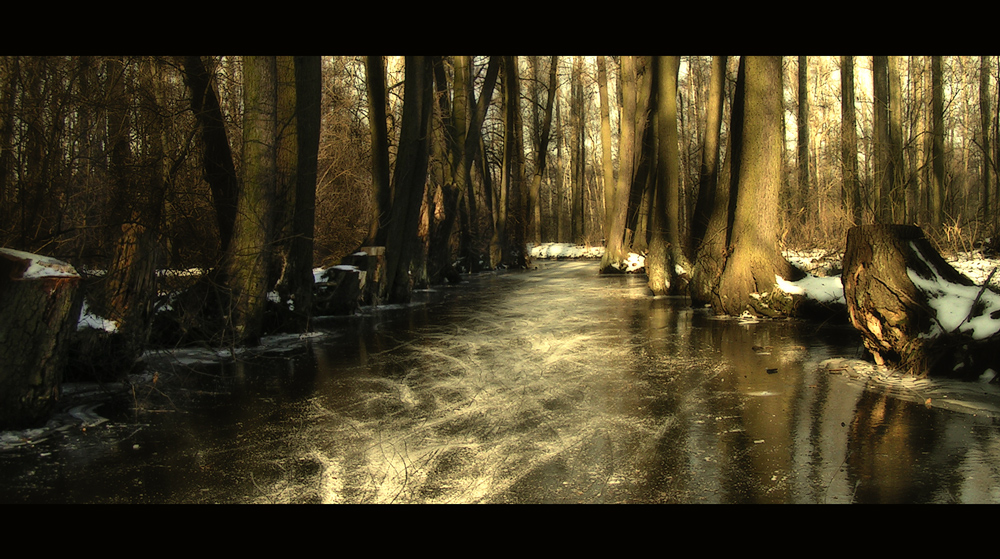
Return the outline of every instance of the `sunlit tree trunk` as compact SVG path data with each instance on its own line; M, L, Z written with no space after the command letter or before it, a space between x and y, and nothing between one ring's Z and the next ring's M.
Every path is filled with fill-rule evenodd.
M903 148L904 143L902 122L903 110L901 82L899 71L898 56L889 56L888 61L889 108L889 132L892 166L892 183L890 197L893 222L903 222L907 213L906 202L905 179L906 175Z
M621 88L623 101L620 122L619 147L619 172L615 187L614 204L605 208L608 215L606 221L611 224L606 241L606 246L600 269L601 273L621 272L629 248L625 242L625 232L629 198L632 185L634 157L634 142L636 78L634 57L624 55L621 59Z
M583 96L582 75L582 57L576 57L572 71L571 110L572 131L573 137L571 145L572 179L571 239L575 243L583 242L584 232L584 190L586 163L585 128L585 109Z
M742 142L745 93L745 62L741 59L738 68L738 73L732 104L727 142L725 164L721 169L704 237L696 251L692 275L689 285L689 294L694 305L709 305L718 299L719 281L729 254L729 242L731 234L736 201L736 191L740 165L739 152Z
M637 76L636 89L634 161L634 170L627 213L625 234L626 238L625 246L635 253L648 250L649 226L653 203L653 187L656 175L656 146L655 123L652 118L657 89L651 72L652 58L647 56L638 58L636 69Z
M847 213L856 225L860 225L863 220L863 207L861 197L861 188L858 173L858 150L856 126L854 84L854 67L853 56L841 56L841 84L842 114L841 133L842 197Z
M615 205L615 185L612 153L610 115L606 63L604 56L597 56L598 82L601 111L602 164L604 187L605 215L604 214L602 234L606 241L612 225L609 220L610 210Z
M928 212L932 231L935 235L941 232L944 191L944 171L945 167L944 154L944 137L942 67L942 61L940 56L931 56L932 108L931 112L932 126L932 170L929 187L929 205Z
M720 134L724 101L724 83L726 75L727 56L713 56L710 88L708 103L706 110L706 129L703 143L697 200L691 221L691 250L697 250L705 235L718 182L718 174L720 145Z
M994 215L990 196L991 186L991 168L990 161L991 157L990 144L990 95L989 91L990 69L988 56L980 56L979 85L980 123L980 133L982 162L982 210L983 220L992 236L994 232Z
M775 275L787 279L797 279L794 269L784 259L778 247L778 197L782 164L782 66L780 57L751 56L742 58L745 65L745 83L742 138L738 152L732 156L741 159L737 175L736 204L730 246L731 256L727 259L720 281L717 299L712 303L718 313L738 315L744 312L767 313L755 305L754 293L770 293L776 284Z
M682 280L677 268L684 269L685 278L690 272L690 265L683 253L680 236L680 162L677 123L677 81L680 59L679 55L654 58L654 77L657 89L657 106L656 111L658 140L657 169L655 187L653 196L654 206L651 229L651 239L646 265L650 288L656 295L681 293L687 282Z
M430 58L419 56L407 56L405 62L404 100L399 149L392 178L393 201L390 208L386 241L386 271L388 302L393 303L409 302L412 290L411 269L425 258L418 234L420 212L427 175L429 147L429 129L433 100L433 67Z
M901 114L899 96L899 78L894 57L874 56L873 61L874 133L876 151L874 180L877 194L876 218L879 222L890 223L901 218L902 176Z
M809 114L808 91L807 85L808 81L808 62L806 56L798 56L797 97L798 101L797 114L797 161L798 193L799 205L793 210L802 212L799 221L803 225L807 225L810 218L816 219L810 210L809 159Z

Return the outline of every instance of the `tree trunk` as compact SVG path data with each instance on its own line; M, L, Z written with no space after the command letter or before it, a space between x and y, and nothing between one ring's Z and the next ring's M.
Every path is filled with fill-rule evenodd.
M887 56L874 56L872 60L874 117L873 115L875 152L874 179L876 207L875 215L878 222L883 223L892 223L892 204L891 195L894 189L895 172L889 120L890 120L889 61Z
M468 206L470 242L464 247L464 255L468 261L471 270L475 271L482 267L481 240L478 222L479 214L475 184L472 178L472 171L476 158L483 162L482 135L482 126L493 95L500 67L500 57L492 56L488 62L485 78L478 101L475 96L470 59L467 70L469 74L466 84L470 110L472 117L465 139L463 169L467 189L466 198ZM483 185L487 211L492 212L492 188L488 171L484 165L482 169Z
M296 100L295 109L297 152L293 219L285 274L294 309L295 325L298 330L306 331L310 328L313 287L313 262L315 213L318 155L321 125L322 61L320 56L295 56L295 78Z
M717 312L736 316L746 311L771 316L771 311L761 307L752 295L770 293L776 286L775 275L791 281L799 279L801 273L785 261L778 247L778 195L781 182L782 156L782 70L780 57L753 57L745 57L745 96L741 143L738 156L740 160L738 175L737 200L730 245L731 255L727 260L720 280L718 296L713 305Z
M385 223L392 199L391 182L389 159L389 144L386 117L386 99L385 72L382 56L367 56L366 60L368 101L369 105L369 123L372 149L373 197L373 213L366 245L384 246L387 228Z
M118 323L123 342L115 351L120 352L112 361L121 363L124 370L110 372L117 375L125 375L142 353L149 337L152 318L152 305L157 294L156 281L156 250L166 189L163 164L164 156L162 137L164 125L156 92L158 81L152 59L146 57L139 63L140 82L137 89L141 100L139 114L134 120L147 124L142 130L136 132L141 147L133 154L127 142L115 150L116 154L111 158L112 176L118 177L117 197L122 200L126 215L120 221L120 235L115 245L113 258L105 279L105 296L99 306L103 316L109 317ZM121 133L131 136L123 123ZM126 113L117 117L130 121Z
M66 362L69 337L76 328L80 310L80 298L76 295L81 280L71 265L56 260L9 249L0 249L0 331L0 413L0 429L17 429L29 427L43 421L52 410L59 397L60 384Z
M203 164L205 178L211 189L216 212L220 240L219 255L225 254L232 239L236 218L239 187L231 149L220 104L212 82L212 75L205 66L200 56L185 56L183 60L185 80L191 92L191 106L200 130L204 147Z
M423 200L427 175L429 147L429 129L433 99L433 67L428 57L408 56L405 62L404 102L398 154L392 180L393 198L389 216L386 244L386 292L390 303L407 303L412 293L411 267L424 258L418 232L421 205Z
M557 71L558 56L552 56L550 62L548 91L541 126L537 133L535 150L536 156L535 167L529 192L529 206L531 223L529 229L534 243L538 244L542 243L542 218L540 198L540 189L547 162L547 153L550 136L554 101L557 87Z
M730 118L731 125L727 139L727 158L718 182L705 235L697 250L689 290L693 303L697 305L710 304L718 298L718 286L729 252L729 243L732 232L740 165L739 153L743 135L743 118L745 99L745 61L741 58L738 69L738 74Z
M606 208L606 222L610 224L610 228L606 235L606 245L600 268L601 273L619 273L623 271L623 266L629 246L625 243L625 234L627 215L633 176L634 144L636 77L634 57L624 55L621 59L620 83L622 94L618 158L618 177L615 185L614 204Z
M863 221L863 207L861 197L861 189L858 171L858 152L855 109L854 82L854 65L852 56L842 56L841 73L842 107L841 147L843 184L842 189L842 198L848 214L853 220L854 225L860 225Z
M998 369L1000 358L995 349L999 336L982 326L989 326L988 316L995 323L1000 305L1000 293L986 286L978 287L946 262L918 227L906 225L867 225L849 229L843 264L843 286L851 322L862 334L865 345L878 364L916 375L937 374L975 379L989 368Z
M577 56L573 68L571 90L572 150L571 159L572 163L572 176L571 237L573 243L582 243L585 235L584 202L584 189L586 165L585 124L585 109L583 96L582 73L582 57Z
M237 218L232 246L227 261L231 311L230 320L235 343L257 343L262 332L267 290L267 266L273 229L272 206L276 188L276 152L277 70L275 56L249 56L244 58L243 186L239 193Z
M526 202L524 190L523 147L521 114L520 107L520 86L516 56L504 57L504 104L505 110L504 155L504 179L501 187L502 201L500 205L503 218L499 240L501 249L500 263L510 268L523 268L527 266L526 241Z
M455 87L449 85L443 57L435 56L433 60L436 106L436 114L441 126L433 126L434 155L440 174L435 173L441 193L441 205L430 214L441 216L439 220L431 221L427 263L429 279L433 283L441 283L447 278L453 281L457 280L457 274L452 265L452 250L451 241L458 214L459 204L463 185L459 185L460 162L465 158L460 151L460 145L464 147L466 106L463 86L461 95L457 76ZM451 102L453 92L455 100ZM429 195L428 200L434 198Z
M658 145L656 184L652 197L654 201L651 224L651 238L646 266L650 289L657 295L682 293L691 267L681 248L679 226L680 215L679 168L680 164L677 125L677 81L680 56L655 57L653 74L658 88L656 108ZM684 273L678 273L678 268L683 269Z
M901 83L899 72L898 56L889 56L888 61L889 110L889 133L891 165L892 170L890 198L890 203L892 222L903 222L907 213L906 203L906 174L903 150L904 141L902 129L902 117L903 113Z
M797 116L797 166L799 206L796 210L801 211L801 219L799 220L802 225L807 225L813 216L812 211L809 206L810 202L809 167L809 128L808 124L809 114L807 80L808 82L808 62L806 56L798 56L798 64L797 97L798 101Z
M610 216L610 209L614 207L615 201L615 185L611 141L610 112L607 88L607 76L605 56L597 56L598 79L599 93L601 108L602 170L603 168L605 211L602 234L606 242L611 229Z
M720 134L724 101L724 86L728 56L713 56L710 90L706 118L706 128L702 148L702 157L699 178L699 185L696 204L691 221L691 250L697 250L703 240L709 221L718 183L719 154L720 150Z
M929 206L928 211L932 233L940 233L943 220L944 180L945 171L944 150L943 90L942 77L942 61L940 56L931 56L932 73L932 171L929 189Z
M987 56L980 56L979 85L980 117L980 133L982 160L981 170L982 184L982 210L983 222L987 227L987 232L991 237L995 234L993 230L994 213L991 209L992 205L990 197L991 185L991 168L990 161L991 157L989 132L990 126L990 100L989 89L990 69Z

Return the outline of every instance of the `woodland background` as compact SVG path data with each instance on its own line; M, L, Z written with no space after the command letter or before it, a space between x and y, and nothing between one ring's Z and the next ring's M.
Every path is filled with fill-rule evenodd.
M209 269L218 265L227 232L220 231L219 200L206 170L211 153L199 122L199 87L216 93L236 177L245 177L245 60L231 56L198 57L4 56L0 58L0 246L60 257L83 270L111 269L128 230L140 227L152 268ZM841 249L849 226L872 221L918 224L945 249L969 249L989 242L997 228L996 160L1000 157L999 56L789 56L781 58L784 140L777 213L782 247ZM620 179L619 166L623 108L623 66L648 57L522 56L518 57L432 57L435 87L430 126L435 137L448 137L456 119L475 114L453 110L459 88L470 90L472 100L482 97L487 80L496 80L469 166L471 183L458 190L444 141L432 142L418 230L426 251L440 251L440 269L428 271L429 281L442 281L452 260L465 257L464 270L517 264L518 257L497 249L497 231L506 229L506 246L553 241L595 245L605 244L607 186ZM393 169L403 137L406 72L404 57L321 56L321 97L312 261L316 266L333 264L373 239L373 215L378 214L372 128L371 62L376 59L383 74L388 165ZM680 244L690 259L695 249L692 237L702 173L713 56L681 56L675 69ZM726 57L718 168L724 169L739 57ZM630 250L647 251L652 187L644 187L636 200ZM282 243L291 213L276 218L274 244ZM468 64L469 85L459 85L459 64ZM490 78L490 65L503 58L503 69ZM283 194L273 194L274 202L293 203Z

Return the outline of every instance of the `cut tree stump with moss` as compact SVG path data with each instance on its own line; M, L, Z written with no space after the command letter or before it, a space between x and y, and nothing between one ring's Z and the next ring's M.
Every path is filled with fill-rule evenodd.
M851 323L862 333L864 343L878 364L920 377L929 374L969 379L980 378L984 373L992 377L1000 370L1000 335L1000 294L986 285L979 286L953 268L925 236L919 227L906 225L862 225L849 229L843 264L842 282Z
M81 278L72 266L56 259L0 247L0 365L0 429L19 429L33 426L49 415L59 397L60 385L67 357L70 336L75 331L82 301L77 295Z

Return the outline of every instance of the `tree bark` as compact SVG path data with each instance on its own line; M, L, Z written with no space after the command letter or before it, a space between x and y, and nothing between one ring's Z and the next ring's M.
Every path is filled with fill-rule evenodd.
M502 265L513 268L523 268L527 266L527 255L525 250L527 211L524 189L523 144L520 104L520 84L517 66L517 57L507 55L504 59L504 107L505 113L503 171L500 210L502 219L499 231L498 244L501 250L499 261Z
M987 227L987 232L992 237L995 233L993 229L995 215L993 211L990 197L991 187L991 167L990 162L991 158L990 143L990 97L989 90L990 68L987 56L980 56L979 85L980 117L980 133L982 160L981 172L982 182L982 202L983 222Z
M536 158L534 172L529 192L529 205L531 222L529 228L533 242L539 245L542 241L542 218L540 198L541 182L547 165L547 153L550 136L554 101L557 88L557 71L558 56L552 56L550 61L549 74L549 82L546 101L540 130L537 131L537 140L535 148Z
M643 158L643 145L647 142L646 133L651 88L647 88L649 83L646 60L623 55L621 64L622 104L619 141L619 166L613 206L606 209L611 228L606 237L606 246L599 273L624 273L623 264L631 247L636 219L641 203L648 174L648 157Z
M392 199L388 133L386 119L386 93L384 64L381 56L367 56L366 60L368 101L369 107L369 123L372 149L373 197L373 213L366 245L377 246L384 246L387 228L385 223Z
M228 251L235 225L239 187L231 149L220 104L212 82L212 74L206 67L200 56L185 56L183 60L185 80L191 92L191 106L201 133L204 150L203 160L204 176L211 189L215 206L220 240L219 254L223 255Z
M156 250L166 189L163 164L165 159L162 138L164 126L157 98L158 77L152 59L145 57L139 64L140 81L136 88L140 100L139 115L131 118L125 113L118 115L120 133L130 137L126 122L145 122L145 128L135 131L141 140L134 154L127 141L115 150L116 154L111 158L112 176L118 177L117 197L122 200L126 215L120 220L120 234L115 245L113 257L105 279L105 294L99 307L103 315L118 322L123 342L116 350L122 352L113 360L130 368L141 355L149 338L154 300L157 294L156 281ZM122 376L130 371L113 371Z
M618 177L615 185L614 204L606 208L607 217L605 222L610 223L610 228L606 235L606 245L600 268L601 273L620 273L628 251L625 241L625 232L629 199L632 186L634 151L634 144L636 73L634 57L624 55L621 59L620 82L622 93L622 105L621 109L618 158Z
M799 208L801 212L801 224L805 226L812 215L810 208L809 161L809 112L807 83L808 79L808 61L806 56L798 56L797 95L798 102L797 113L797 165Z
M862 334L864 343L878 364L916 375L936 374L975 379L988 368L998 369L1000 357L996 352L997 335L976 339L964 329L970 319L989 313L995 318L998 313L988 302L1000 295L986 285L980 288L946 262L918 227L906 225L865 225L849 229L843 264L843 286L851 322ZM939 316L929 299L941 295L941 290L969 294L968 301L975 297L976 304L970 304L969 316L955 327L954 320L945 315ZM957 300L949 303L949 310L961 306ZM982 298L988 289L992 297Z
M932 170L929 189L929 210L930 226L933 233L940 233L943 220L944 180L945 170L944 151L943 89L942 78L942 61L940 56L931 56L932 92Z
M71 266L60 261L9 249L0 249L0 331L0 421L0 429L19 429L35 426L50 414L59 397L63 372L68 356L69 337L75 330L79 315L81 299L77 293L81 278Z
M689 290L693 303L697 305L707 305L718 299L719 282L729 254L740 166L740 150L743 134L743 117L745 101L745 60L741 58L739 64L735 91L732 103L729 133L727 139L727 153L726 162L719 179L705 235L697 250Z
M737 190L737 200L730 245L731 255L727 260L720 280L718 296L713 305L718 313L739 315L746 311L756 314L771 315L771 311L760 306L752 295L770 293L776 286L775 275L794 282L802 274L785 261L778 247L778 197L781 179L783 141L782 72L780 57L752 57L745 57L745 96Z
M841 134L842 196L848 214L853 220L854 225L861 225L863 221L863 207L861 197L861 188L858 173L858 150L856 126L854 85L854 65L852 56L841 56L841 62L842 117Z
M404 101L399 148L392 179L393 200L389 214L388 230L386 238L386 289L389 304L409 302L412 292L411 267L425 257L418 234L418 228L427 175L429 148L429 129L433 99L433 67L429 58L420 56L407 56L405 64Z
M471 77L471 59L468 69L470 73L467 83L470 112L472 116L467 133L465 137L463 171L467 189L466 198L468 205L470 242L464 247L466 257L472 270L479 269L482 265L483 257L480 251L481 240L478 223L479 214L475 184L472 179L472 170L477 157L481 163L484 159L482 145L482 129L487 110L491 103L500 67L500 57L491 56L488 63L485 77L478 102L474 92L474 81ZM488 168L484 165L481 170L487 212L492 214L492 188Z
M294 303L295 326L301 331L307 331L310 327L312 308L313 282L313 262L315 214L318 156L321 127L322 61L320 56L295 56L296 122L297 156L293 219L288 254L288 260L285 274L288 280L288 290Z
M234 343L257 343L262 332L267 290L267 269L273 229L272 205L276 188L276 152L277 70L275 56L249 56L244 58L243 187L239 191L237 220L235 225L233 242L227 262L230 297L230 321Z
M718 183L718 175L720 144L720 135L724 101L724 86L728 56L713 56L710 90L706 116L706 126L702 149L702 153L697 200L691 221L691 250L697 250L704 238L710 217Z
M677 82L680 56L655 57L653 73L658 90L656 111L658 142L656 185L653 196L654 208L651 224L651 238L646 264L649 288L657 295L682 293L691 267L681 248L679 227L680 215L680 165L677 124ZM678 268L686 271L678 274Z

